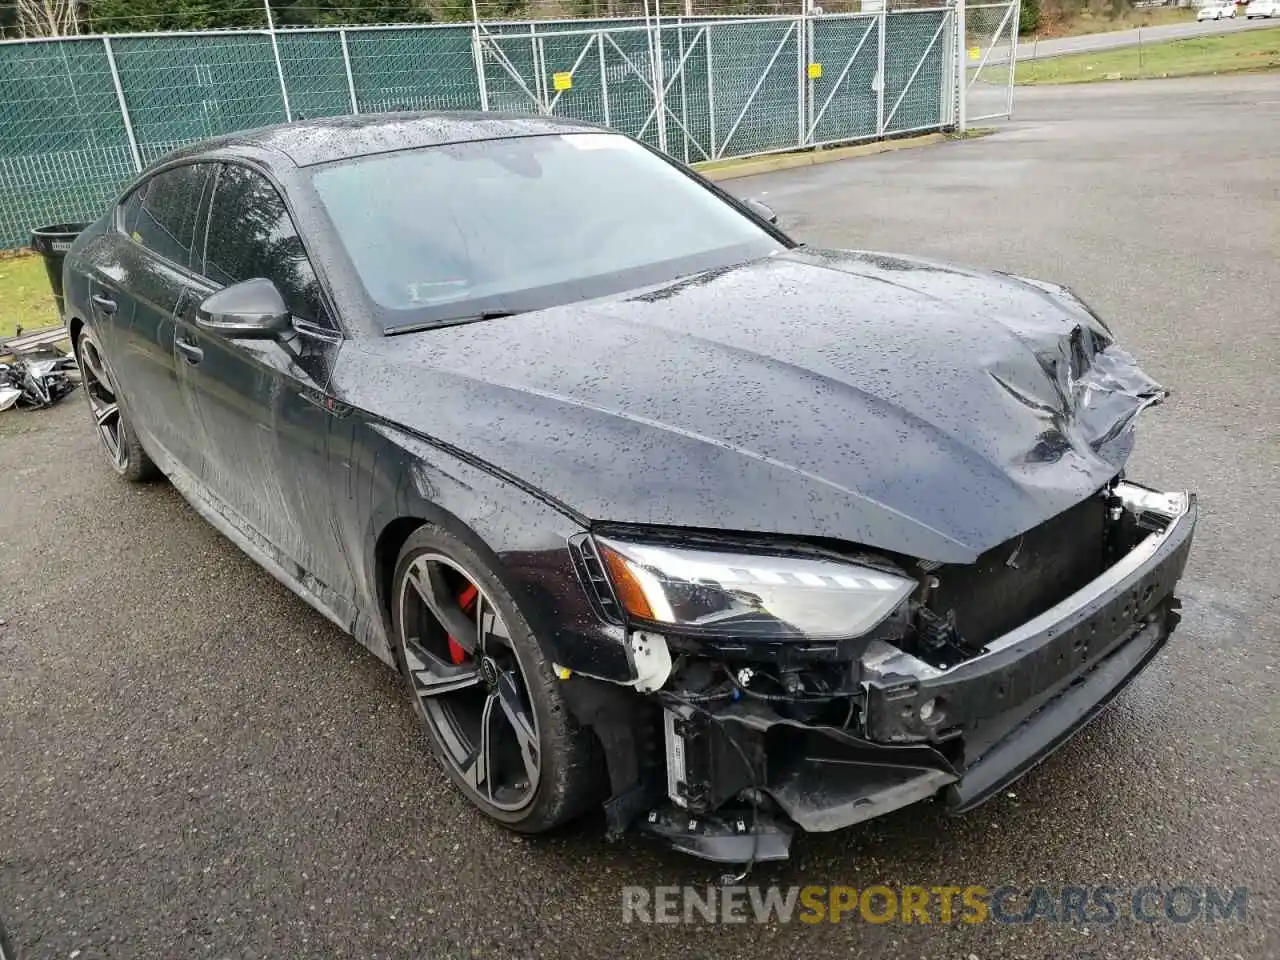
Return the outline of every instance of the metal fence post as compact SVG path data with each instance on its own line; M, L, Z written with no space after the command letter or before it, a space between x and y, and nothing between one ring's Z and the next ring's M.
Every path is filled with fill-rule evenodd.
M885 133L886 48L887 24L887 2L881 6L878 16L877 69L875 81L877 100L877 137L883 137Z
M486 112L490 109L488 96L487 81L484 58L484 50L478 20L473 24L472 41L473 65L476 75L481 110Z
M1009 65L1006 110L1008 117L1012 118L1018 39L1020 24L1020 0L1010 0L1018 5L1014 10L1011 17L1012 24L1010 34ZM1139 37L1141 29L1139 26Z
M346 30L339 27L339 34L341 50L350 99L352 114L357 116L360 112L350 60Z
M706 66L708 96L710 159L718 159L716 144L716 103L712 49L713 26L709 23L705 28Z
M680 87L681 111L681 124L689 125L688 104L685 83L686 64L684 40L684 25L677 25L678 52L679 56L678 64ZM685 164L689 163L689 135L682 129L683 157Z
M293 118L279 51L272 12L270 5L270 0L263 0L265 10L268 23L268 32L281 91L286 121L291 122Z
M816 62L817 56L814 41L814 33L815 27L811 11L806 11L809 15L806 32L806 51L804 59L804 71L801 82L805 85L805 95L806 99L805 108L802 115L803 131L801 139L802 146L812 145L813 135L816 125L814 121L815 81L809 74L809 64Z
M139 173L142 169L142 161L126 100L123 91L111 43L109 37L103 36L102 39L117 100L135 168Z
M473 64L476 74L481 110L487 112L489 108L487 81L485 73L484 54L481 37L481 27L477 0L471 0L472 22L472 42Z
M812 98L811 93L812 82L808 77L808 64L810 57L808 51L812 19L807 11L803 11L797 23L796 35L797 55L797 146L804 147L807 142L808 126L805 122Z
M947 25L947 43L944 53L943 91L944 101L941 112L944 124L948 129L955 130L958 123L958 103L961 95L957 81L955 68L957 43L954 4L950 4L945 14Z
M606 127L611 127L611 121L607 75L607 69L604 45L604 32L602 31L596 36L598 48L601 83L601 94L604 123Z
M966 67L967 45L965 9L965 0L956 0L955 17L956 51L955 68L955 78L957 86L957 128L959 132L965 132L967 128L967 72Z
M547 113L546 106L550 101L550 94L547 89L543 60L541 54L542 50L540 40L536 34L536 24L530 22L531 63L533 67L535 83L534 95L537 102L537 112L543 114Z
M650 20L649 0L645 0L646 31L649 38L650 62L656 113L658 120L658 133L659 149L664 153L668 153L667 132L667 120L665 104L665 84L662 57L662 49L660 11ZM659 0L654 0L656 6Z

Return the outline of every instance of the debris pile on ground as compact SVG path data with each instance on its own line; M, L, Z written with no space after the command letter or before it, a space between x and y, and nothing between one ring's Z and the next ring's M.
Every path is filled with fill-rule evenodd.
M0 344L0 411L16 408L41 408L51 406L73 391L80 382L80 374L73 356L52 345L41 345L11 351L7 346Z

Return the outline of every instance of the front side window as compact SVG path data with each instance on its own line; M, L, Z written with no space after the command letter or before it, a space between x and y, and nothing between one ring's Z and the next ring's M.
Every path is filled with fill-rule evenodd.
M228 163L222 167L216 179L205 241L202 274L218 286L227 286L250 279L265 278L271 280L281 293L290 312L297 318L329 325L317 277L281 196L267 178L248 168Z
M121 231L131 235L137 222L139 212L149 187L152 181L148 180L143 183L133 190L120 204L118 216L118 226Z
M183 267L190 266L197 216L210 168L208 164L191 164L170 169L152 177L126 200L122 212L122 227L134 240L155 253Z
M340 162L319 168L311 181L386 331L393 332L491 312L521 312L623 291L737 263L785 248L785 243L724 199L632 140L619 135L587 133L457 143Z

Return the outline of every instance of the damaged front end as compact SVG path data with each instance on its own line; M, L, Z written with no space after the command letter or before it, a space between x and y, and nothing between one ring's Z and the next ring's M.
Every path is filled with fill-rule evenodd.
M973 564L940 564L895 557L850 556L798 548L763 558L758 550L684 538L679 549L656 538L640 543L598 535L577 544L605 604L628 625L642 695L624 718L601 710L586 719L606 734L615 794L607 808L615 832L631 823L682 851L718 862L749 862L786 858L794 827L813 833L840 829L940 793L954 812L978 805L1045 758L1096 715L1159 652L1179 618L1173 591L1187 560L1197 514L1193 495L1160 493L1119 479L1060 516L986 552ZM652 749L611 749L607 736L648 738ZM617 777L614 755L634 757L626 774Z
M599 523L569 546L595 614L626 649L633 693L583 675L566 660L565 696L580 721L596 730L608 761L613 794L605 808L611 833L637 827L692 855L727 863L786 858L794 830L830 832L937 795L955 812L978 805L1037 764L1091 720L1159 652L1179 619L1174 591L1188 558L1197 516L1193 495L1159 493L1123 479L1138 414L1168 395L1113 340L1107 327L1067 290L1030 280L938 270L950 291L986 292L1003 313L920 329L909 316L892 331L851 324L843 338L894 336L911 346L877 360L881 383L864 382L861 366L820 364L830 403L807 408L806 434L854 440L796 447L792 461L784 438L764 430L763 453L724 441L715 448L739 451L738 474L769 468L786 481L747 488L766 498L792 483L798 491L778 525L804 531L792 538L761 533L759 519L742 515L742 496L725 491L730 520L686 509L687 527ZM931 274L917 264L840 254L828 267L928 292ZM836 510L824 505L834 490L847 497ZM846 347L874 354L872 341Z

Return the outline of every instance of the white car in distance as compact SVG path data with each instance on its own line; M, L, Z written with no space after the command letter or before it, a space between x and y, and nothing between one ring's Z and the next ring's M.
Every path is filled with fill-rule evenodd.
M1209 20L1234 19L1236 15L1235 4L1231 2L1225 3L1210 3L1200 8L1196 18L1197 22Z

